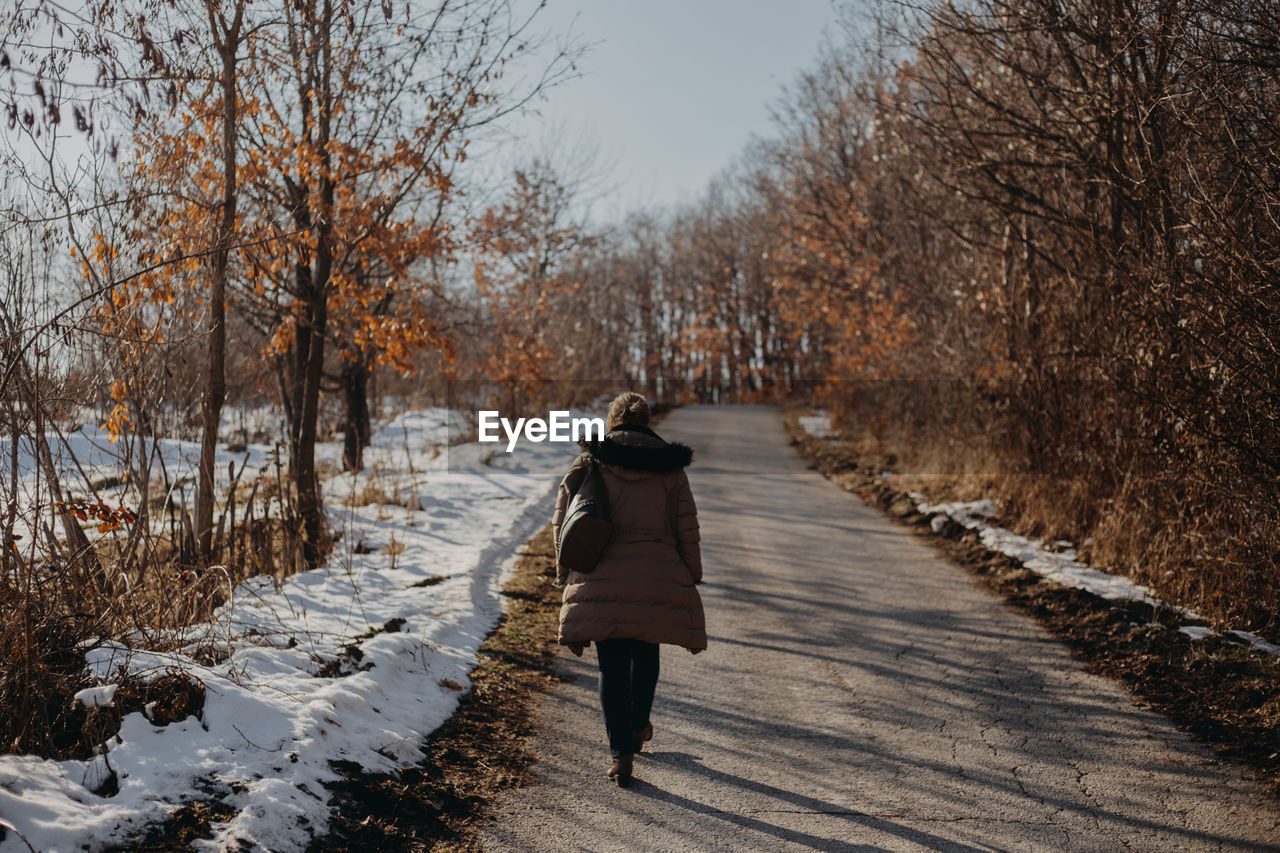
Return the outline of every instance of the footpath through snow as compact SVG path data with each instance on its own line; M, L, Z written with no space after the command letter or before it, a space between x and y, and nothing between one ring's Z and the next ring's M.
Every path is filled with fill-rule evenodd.
M377 431L362 474L335 476L324 485L331 526L342 535L327 565L278 582L264 576L242 582L211 624L191 633L220 649L221 663L204 667L185 654L156 653L108 643L87 651L87 661L104 686L81 697L86 704L110 702L112 686L124 672L155 679L177 667L202 681L207 692L203 716L156 727L140 713L129 714L105 754L87 761L53 761L27 756L0 756L0 817L18 829L34 849L44 851L95 849L127 839L183 802L215 796L237 810L205 846L299 850L326 825L329 810L324 785L340 777L332 762L352 762L370 771L389 771L419 761L421 742L453 713L481 644L501 616L500 586L519 546L550 518L557 480L577 450L572 445L522 442L512 454L474 443L447 446L451 413L432 409L401 416ZM113 772L120 790L109 798L92 793ZM27 844L10 831L0 853L27 850ZM268 464L269 447L249 447L250 464ZM336 458L341 448L328 445L323 452Z

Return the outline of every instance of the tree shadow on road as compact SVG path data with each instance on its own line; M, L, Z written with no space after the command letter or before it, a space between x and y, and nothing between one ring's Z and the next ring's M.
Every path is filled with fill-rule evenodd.
M735 787L782 801L788 807L779 810L794 814L808 814L834 817L871 832L892 835L930 849L957 851L961 853L988 853L983 849L898 824L885 818L859 812L824 801L712 768L702 763L698 757L687 753L666 751L646 754L648 760L700 774L709 781ZM756 817L725 811L657 787L640 779L635 779L632 790L638 795L685 809L768 835L783 841L822 851L882 851L890 848L823 837L769 823Z

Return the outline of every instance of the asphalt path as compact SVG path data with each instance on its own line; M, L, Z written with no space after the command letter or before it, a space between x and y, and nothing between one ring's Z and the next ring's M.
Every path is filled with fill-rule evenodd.
M482 839L487 851L663 851L900 850L1157 851L1280 850L1280 806L1238 768L1221 762L1162 717L1137 707L1119 685L1083 671L1062 646L904 530L809 468L789 444L777 410L763 407L685 407L665 418L659 432L696 447L690 477L702 527L709 650L698 656L664 645L652 742L637 762L633 787L621 790L603 778L610 761L597 699L594 648L579 659L563 652L557 665L565 679L540 705L538 784L505 792Z

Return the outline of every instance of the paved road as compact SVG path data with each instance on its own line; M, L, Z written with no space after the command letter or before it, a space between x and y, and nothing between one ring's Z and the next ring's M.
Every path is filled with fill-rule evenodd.
M703 529L709 650L698 657L664 646L652 752L637 760L634 787L620 790L603 779L608 757L595 691L594 649L579 660L562 654L563 684L541 704L539 785L507 792L485 837L486 851L1093 850L1280 850L1280 808L1239 771L1218 761L1160 717L1135 707L1119 686L1087 673L1035 624L1005 606L913 537L807 467L788 443L776 409L695 407L678 410L663 422L661 432L697 448L690 475Z

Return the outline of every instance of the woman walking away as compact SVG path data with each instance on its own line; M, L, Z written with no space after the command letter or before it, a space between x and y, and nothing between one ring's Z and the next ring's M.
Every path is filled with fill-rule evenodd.
M630 392L619 395L609 406L607 434L600 440L583 442L584 450L560 484L553 524L557 551L558 583L565 584L558 640L580 656L588 643L597 645L600 699L613 762L606 776L624 788L631 783L634 756L654 734L650 716L659 670L659 643L682 646L696 654L707 647L703 608L696 586L702 580L697 512L684 469L692 461L692 450L684 444L666 442L648 426L652 410L643 396ZM561 529L567 508L595 461L605 484L613 531L595 568L587 574L559 567Z

